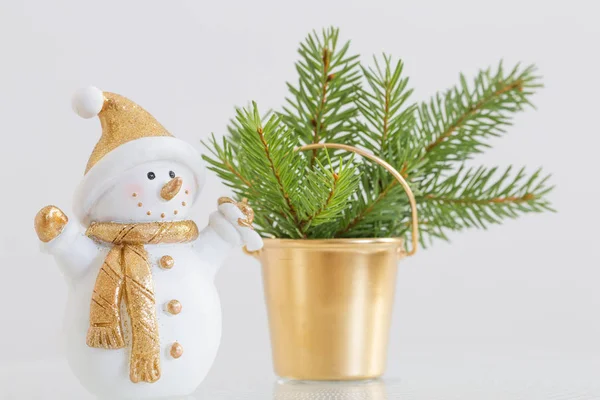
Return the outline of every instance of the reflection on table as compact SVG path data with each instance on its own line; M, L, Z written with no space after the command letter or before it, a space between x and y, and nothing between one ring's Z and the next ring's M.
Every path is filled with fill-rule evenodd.
M382 381L377 380L349 382L322 382L302 381L280 380L275 383L273 400L368 400L387 400L387 396L385 386Z

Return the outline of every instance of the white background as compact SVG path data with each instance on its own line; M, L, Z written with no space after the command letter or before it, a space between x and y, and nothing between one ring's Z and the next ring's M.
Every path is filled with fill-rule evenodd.
M334 25L342 28L342 39L352 39L352 49L367 59L384 51L403 58L418 101L456 83L460 71L469 75L504 58L506 65L536 63L546 86L534 99L537 109L520 114L506 136L493 142L494 148L474 161L488 165L540 165L553 174L556 190L549 196L559 213L527 216L484 231L470 231L452 235L452 243L440 243L401 263L389 354L390 374L410 370L416 365L443 368L482 369L503 363L505 372L531 359L556 371L579 371L585 377L600 374L600 270L598 240L600 186L597 173L599 92L598 9L595 1L365 1L113 1L2 1L0 5L0 210L0 245L1 363L18 366L28 361L62 357L59 338L67 288L52 259L39 253L32 217L45 204L56 204L71 214L71 197L101 131L97 120L81 120L70 109L70 95L76 88L90 84L128 96L148 110L175 135L197 145L212 132L222 135L235 107L256 99L263 110L280 107L286 94L285 81L295 80L296 46L312 28ZM270 350L258 263L236 252L216 276L225 315L222 347L207 384L233 386L271 375ZM196 214L203 225L226 188L211 174Z

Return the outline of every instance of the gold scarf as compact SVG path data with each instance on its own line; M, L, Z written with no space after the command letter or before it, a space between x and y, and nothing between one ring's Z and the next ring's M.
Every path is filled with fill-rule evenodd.
M160 345L151 267L144 244L181 243L195 240L198 236L198 230L194 221L176 221L126 224L118 223L91 223L85 234L93 239L113 245L105 259L96 279L90 306L90 325L86 340L88 346L97 348L116 349L125 347L121 324L121 300L124 295L131 324L132 339L130 358L130 380L135 383L140 381L155 382L160 378Z

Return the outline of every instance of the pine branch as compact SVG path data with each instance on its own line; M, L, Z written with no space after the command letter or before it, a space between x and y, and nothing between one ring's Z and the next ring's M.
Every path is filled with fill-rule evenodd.
M284 122L295 130L300 140L305 144L324 141L333 142L338 141L342 142L350 138L349 134L351 126L349 121L356 113L356 108L354 104L355 88L360 78L358 67L357 55L348 55L349 41L338 48L339 29L329 28L320 35L314 32L307 37L305 42L301 43L299 51L301 58L296 64L296 69L299 77L297 86L288 83L288 88L292 97L286 99L288 104L281 115ZM314 167L317 157L317 150L313 150L309 166Z
M383 237L396 236L401 233L399 228L410 214L410 209L407 197L401 186L396 184L388 185L385 189L378 193L374 199L370 192L376 190L377 181L373 180L369 183L372 178L367 175L363 175L362 180L362 186L364 190L360 191L350 205L350 210L346 214L336 234L336 237Z
M513 114L524 109L525 105L531 105L530 98L541 85L532 65L522 70L518 65L506 75L501 62L494 73L489 69L479 72L472 86L468 84L464 75L460 75L460 85L449 90L443 95L438 94L428 103L423 103L419 108L417 114L417 127L414 135L419 138L423 150L417 159L409 163L408 171L418 168L417 174L424 176L430 173L437 173L452 168L452 162L461 162L489 147L487 139L503 134L507 126L511 125Z
M508 167L503 173L498 174L498 168L467 168L463 166L455 174L448 178L434 179L430 182L423 195L419 196L418 201L421 217L437 226L439 230L459 230L472 227L485 228L490 224L497 224L506 218L515 218L524 213L548 211L553 211L545 195L553 189L546 184L550 176L543 176L540 169L527 177L524 169L519 170L515 175L511 177L512 168Z
M361 67L362 73L367 84L365 89L360 90L360 95L355 98L359 114L365 122L357 121L357 131L363 145L375 154L388 160L398 154L394 145L409 137L415 122L414 118L415 104L406 104L413 91L407 88L408 84L408 78L402 76L403 64L400 59L393 67L391 57L383 54L383 66L375 56L374 59L374 68Z
M229 145L233 147L237 153L238 149L237 147L241 142L240 127L235 117L230 119L227 128L227 134ZM270 118L273 114L273 110L269 110L261 115L261 121L263 125L267 123ZM253 102L249 102L244 108L249 110L254 108ZM240 109L242 107L236 107L236 109Z
M291 131L281 124L279 118L273 114L264 125L254 102L252 110L238 109L236 119L239 128L238 133L241 138L241 148L244 149L244 155L239 160L247 170L251 170L253 174L261 177L261 181L256 181L256 186L262 197L260 201L269 205L274 211L278 211L283 218L273 215L277 220L278 224L284 231L286 236L301 237L299 212L297 208L302 205L303 199L298 190L298 180L295 173L304 169L303 160L294 151L295 144Z
M337 172L333 172L333 167L329 170L321 165L320 168L313 169L309 172L306 189L309 193L320 194L321 198L317 197L311 202L315 206L302 222L303 232L307 232L307 237L333 237L338 224L336 220L344 211L349 201L353 195L358 189L358 177L356 168L349 163L345 164L340 160L337 168ZM319 189L325 183L328 187L328 192ZM336 223L331 224L332 220Z
M263 129L259 126L256 130L260 138L261 143L265 154L265 157L269 164L270 169L277 182L277 186L281 193L296 224L299 224L299 221L296 209L291 201L290 196L285 187L281 178L281 169L275 166L269 147L266 141Z
M370 214L379 207L381 206L382 202L388 195L388 194L394 185L388 185L385 189L378 194L372 202L365 201L364 205L358 213L352 218L348 222L344 227L337 232L337 235L342 236L350 232Z
M241 168L236 161L232 146L228 138L222 138L222 143L220 146L213 133L207 143L202 141L203 146L207 148L213 157L203 155L202 158L209 164L208 169L214 172L231 187L240 191L251 190L256 193L250 178L244 176Z
M333 181L332 182L332 187L331 191L327 197L325 203L320 206L310 215L302 222L302 229L305 233L306 229L304 228L307 227L315 220L319 221L318 220L322 217L325 210L329 209L331 201L336 193L338 192L337 183L339 178L337 174L332 174Z
M252 110L238 109L236 117L230 126L230 135L219 145L213 135L209 144L204 144L210 149L212 156L204 156L211 170L215 171L234 191L238 197L247 197L250 203L255 209L255 217L261 232L277 237L306 238L326 229L314 230L319 226L329 221L343 211L352 193L358 189L356 168L339 161L336 172L323 166L318 160L313 168L308 168L308 161L304 154L295 152L295 142L292 130L283 125L277 116L273 115L264 123L254 102ZM237 140L237 146L231 146L230 140Z
M384 54L382 63L374 56L374 68L361 67L367 86L361 90L356 102L362 121L356 121L357 131L363 146L400 169L405 159L416 156L414 140L410 134L415 124L414 114L415 104L406 104L413 90L408 88L408 79L402 76L403 64L400 59L393 65L391 57ZM344 221L344 226L336 233L341 236L358 235L362 231L367 232L374 229L372 218L379 219L380 225L385 227L383 232L389 233L388 229L392 229L398 221L397 204L406 205L406 194L397 186L397 182L387 171L372 163L362 163L360 167L361 174L370 178L363 181L362 192L366 194L366 198L359 198L353 204L353 212L352 217ZM383 220L386 208L395 207L395 214Z
M255 216L255 225L258 226L258 231L264 236L278 237L278 231L273 229L274 220L267 215L261 208L261 195L243 169L241 164L237 162L234 148L231 144L231 138L222 138L222 145L219 145L213 133L208 142L201 142L209 151L212 157L203 154L202 158L208 163L208 169L214 172L224 181L225 185L233 189L235 196L238 201L244 198L249 199L254 206Z
M501 63L496 69L480 71L471 84L462 74L458 85L420 105L411 104L407 77L402 76L403 64L386 55L375 59L372 67L361 67L356 56L349 53L349 43L339 44L339 30L331 28L308 36L299 49L300 58L296 65L298 80L296 85L288 84L290 93L282 113L261 118L254 104L250 110L239 110L226 138L220 144L213 136L207 145L211 153L204 157L210 167L234 192L236 197L247 197L255 211L255 220L261 235L286 238L379 237L404 236L410 227L410 209L406 194L388 172L369 161L353 159L350 153L315 151L311 153L295 153L294 147L305 143L334 142L361 146L389 162L407 179L417 199L423 245L435 238L448 239L447 233L471 227L481 228L527 213L552 210L546 196L551 189L539 171L527 176L523 170L513 175L510 168L499 175L497 168L470 169L460 165L490 146L490 139L503 134L516 113L531 105L531 97L541 85L533 67L504 70Z
M475 104L470 105L464 114L460 115L457 120L452 122L440 136L433 142L426 146L425 151L427 153L431 152L435 147L439 145L450 136L458 129L464 126L467 120L475 116L496 99L500 98L507 93L514 90L523 91L523 82L520 78L514 81L507 84L500 85L500 87L493 92L482 98ZM464 76L461 75L461 80L464 81Z

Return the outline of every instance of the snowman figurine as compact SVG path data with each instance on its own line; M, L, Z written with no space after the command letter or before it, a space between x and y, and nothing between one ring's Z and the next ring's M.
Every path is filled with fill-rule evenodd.
M252 228L253 210L244 202L239 203L227 198L219 199L218 209L210 215L208 226L200 231L192 220L187 218L204 184L205 168L197 151L190 145L174 137L145 110L122 96L91 87L77 91L73 98L73 109L83 118L100 117L102 136L93 151L74 199L74 217L66 215L55 206L44 207L35 217L35 226L43 251L53 255L69 284L64 336L69 364L75 375L90 392L102 398L171 398L185 396L195 391L208 372L216 356L221 334L221 312L218 294L213 282L217 269L233 247L245 246L249 252L262 248L262 239Z

